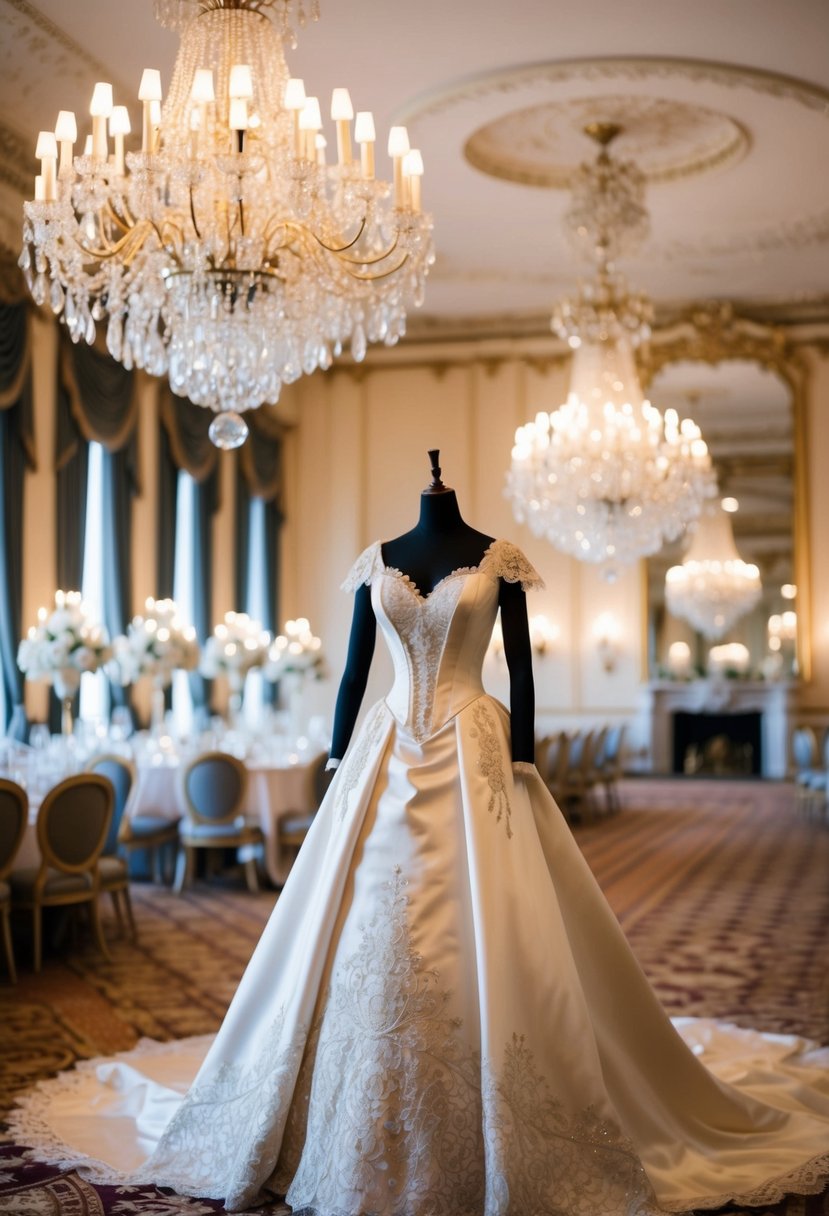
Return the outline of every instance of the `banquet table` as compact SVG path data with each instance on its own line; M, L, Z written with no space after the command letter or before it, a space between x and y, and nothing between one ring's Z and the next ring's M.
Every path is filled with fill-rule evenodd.
M264 866L269 879L277 886L283 885L287 878L293 857L280 849L278 826L283 817L310 812L316 808L315 769L320 753L293 753L280 763L246 762L249 777L244 816L261 828L264 836ZM177 821L183 814L185 803L182 785L185 764L174 755L160 753L137 763L137 776L125 813L128 817L153 816ZM15 869L40 865L40 857L36 833L37 810L43 795L30 789L29 825L15 863Z

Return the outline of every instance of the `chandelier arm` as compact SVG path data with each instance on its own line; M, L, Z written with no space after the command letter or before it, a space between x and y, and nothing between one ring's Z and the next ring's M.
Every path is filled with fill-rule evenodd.
M315 232L310 234L319 245L328 252L339 255L352 248L357 243L364 232L366 227L366 217L363 215L357 235L349 242L344 245L338 247L327 245Z
M346 268L346 272L356 281L369 283L378 282L397 273L409 258L409 252L404 253L399 262L387 270L372 274L361 274Z
M385 250L373 257L359 258L350 258L343 256L338 257L341 262L348 263L355 265L369 266L374 265L383 261L395 252L399 244L399 233L392 243ZM409 254L406 253L403 260L405 261Z
M110 200L107 200L106 206L106 210L109 217L124 234L131 231L135 223L130 223L126 218L122 219L114 209Z
M193 187L191 182L188 190L189 196L189 203L191 220L196 236L199 241L203 239L196 215Z
M80 239L76 237L75 242L82 252L88 257L95 260L108 260L118 256L132 240L138 241L139 249L144 243L149 233L145 230L152 227L159 236L158 231L152 221L142 221L142 224L130 229L122 238L109 248L101 248L97 249L86 244ZM139 231L143 224L144 232Z

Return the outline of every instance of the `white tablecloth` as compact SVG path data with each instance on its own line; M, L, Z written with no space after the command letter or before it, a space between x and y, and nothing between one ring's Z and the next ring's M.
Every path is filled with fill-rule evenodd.
M280 819L288 815L303 814L315 809L314 768L318 755L280 766L267 766L248 764L249 782L244 814L247 818L261 827L265 838L264 860L266 872L273 883L281 886L287 877L293 857L284 855L279 847L278 826ZM176 820L184 813L184 801L181 783L182 768L179 762L165 756L165 764L144 763L138 766L137 778L125 814L136 817L148 815ZM35 826L39 801L30 794L30 822L14 868L37 866L40 862Z

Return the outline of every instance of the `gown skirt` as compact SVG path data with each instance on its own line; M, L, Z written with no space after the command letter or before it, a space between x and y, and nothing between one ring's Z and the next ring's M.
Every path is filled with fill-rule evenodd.
M829 1179L829 1050L790 1036L766 1036L707 1021L669 1020L652 991L551 795L533 766L512 766L508 714L466 671L478 670L497 610L497 577L524 576L511 547L443 582L427 599L383 565L378 544L357 572L371 582L374 608L392 649L398 690L369 710L330 786L217 1036L160 1044L143 1042L130 1053L81 1065L31 1090L11 1117L11 1133L40 1156L104 1181L150 1182L242 1210L277 1194L306 1216L641 1216L722 1206L730 1200L767 1205L790 1193L820 1193Z

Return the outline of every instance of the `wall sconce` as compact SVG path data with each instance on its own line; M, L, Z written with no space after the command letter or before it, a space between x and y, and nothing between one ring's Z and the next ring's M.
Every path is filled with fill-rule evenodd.
M535 654L543 656L551 649L560 637L560 628L555 624L544 614L536 614L529 618L529 629L532 648Z
M601 663L604 671L609 673L614 671L619 654L621 635L621 627L616 617L612 613L606 612L600 615L594 623L593 630Z
M543 656L551 649L560 636L560 629L543 614L538 614L529 618L529 631L532 650L537 656ZM504 642L500 614L496 620L487 650L487 656L499 661L504 657Z
M691 649L688 643L683 641L675 641L669 645L667 666L672 677L678 679L686 679L690 676L692 669L692 658Z

